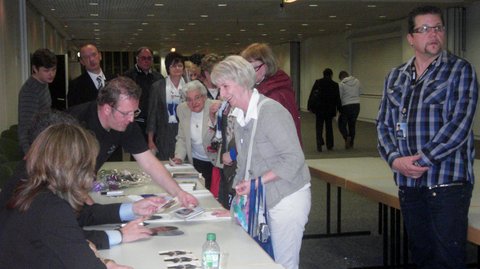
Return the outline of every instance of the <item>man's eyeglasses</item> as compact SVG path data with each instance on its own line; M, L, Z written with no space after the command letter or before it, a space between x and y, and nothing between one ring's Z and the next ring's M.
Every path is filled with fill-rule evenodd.
M131 117L133 116L135 118L139 116L141 112L141 111L142 110L138 109L132 112L124 112L119 110L113 106L111 106L114 110L118 112L124 117Z
M261 69L260 68L265 64L263 63L255 67L254 65L254 68L255 72L257 72Z
M432 30L436 33L441 33L445 31L445 27L443 25L431 26L425 25L423 25L417 28L413 29L413 33L419 33L423 34L424 33L428 33Z
M198 95L196 96L192 99L187 97L186 99L185 99L187 103L189 103L196 102L200 100L205 96L201 95Z

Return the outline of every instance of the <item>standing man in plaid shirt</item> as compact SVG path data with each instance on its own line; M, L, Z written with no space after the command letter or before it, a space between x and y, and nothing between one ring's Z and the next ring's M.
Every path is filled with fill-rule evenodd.
M472 127L478 96L478 85L474 69L468 62L451 54L444 49L445 39L445 30L442 12L439 8L428 6L416 8L410 12L408 19L409 32L406 38L416 53L408 62L392 70L386 78L383 95L377 120L378 146L381 157L386 160L393 170L396 183L399 187L399 198L405 226L409 239L409 246L413 261L420 268L465 268L465 255L468 221L468 213L474 180L473 170L474 152L474 141Z

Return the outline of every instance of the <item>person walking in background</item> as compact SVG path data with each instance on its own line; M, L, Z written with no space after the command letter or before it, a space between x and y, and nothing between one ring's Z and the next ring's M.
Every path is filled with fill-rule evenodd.
M332 80L333 72L330 68L326 68L323 72L323 78L315 81L309 99L309 105L308 110L316 114L316 131L317 151L322 152L322 146L326 143L327 150L332 150L334 146L334 141L332 120L336 115L341 106L341 103L339 93L339 85ZM325 123L325 132L326 142L323 138L323 127Z
M478 84L475 72L471 64L447 51L445 47L445 26L441 8L430 6L422 6L412 10L408 16L408 30L407 39L414 51L414 56L406 63L392 70L386 78L377 121L378 147L381 157L387 162L394 172L395 183L400 187L398 194L405 227L408 235L410 252L414 263L421 269L458 268L465 268L468 215L474 180L473 164L474 160L474 139L472 127L478 98Z
M300 114L295 99L295 92L293 88L291 79L284 71L279 69L277 61L270 47L264 43L253 43L241 52L241 56L251 63L256 73L256 83L255 88L262 94L278 102L288 110L294 121L299 141L302 145Z
M56 74L57 62L56 56L49 49L39 49L34 52L31 60L32 70L32 74L22 86L19 93L18 100L18 132L19 144L24 154L26 154L30 145L28 131L31 127L33 117L37 113L51 108L52 102L48 84L53 82Z
M150 96L151 87L154 82L164 78L163 76L153 68L153 54L151 49L147 47L140 47L136 53L136 63L134 67L126 72L124 75L131 78L139 85L142 90L142 94L140 99L139 108L141 111L139 115L135 120L139 126L147 141L146 127L147 121L148 111L148 107Z
M356 78L350 75L345 71L341 71L339 74L340 83L339 84L339 92L342 106L341 107L338 123L339 130L343 137L345 141L345 148L348 149L353 148L354 144L354 140L356 131L356 123L360 110L360 100L361 86L360 81Z

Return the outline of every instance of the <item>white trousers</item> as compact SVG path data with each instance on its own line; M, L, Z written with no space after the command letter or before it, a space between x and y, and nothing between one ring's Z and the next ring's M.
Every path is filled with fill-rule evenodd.
M310 182L296 192L284 198L274 207L268 211L269 215L269 220L271 228L271 232L275 261L283 266L287 269L298 269L299 265L299 258L303 234L310 210L311 204L311 199Z

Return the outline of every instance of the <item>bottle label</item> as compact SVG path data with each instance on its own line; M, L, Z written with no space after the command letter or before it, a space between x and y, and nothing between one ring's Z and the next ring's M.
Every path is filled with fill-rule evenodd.
M220 255L218 252L212 251L208 251L203 253L203 268L206 269L215 269L219 268L219 261Z

